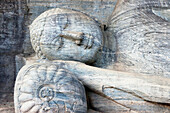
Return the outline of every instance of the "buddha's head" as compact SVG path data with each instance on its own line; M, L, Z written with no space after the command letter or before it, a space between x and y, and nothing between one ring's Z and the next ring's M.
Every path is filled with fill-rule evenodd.
M47 11L43 13L34 20L30 27L30 32L32 45L35 51L38 55L40 57L44 57L49 59L50 60L73 60L82 62L89 63L93 62L95 60L95 56L100 47L102 43L102 33L99 26L98 25L93 19L86 15L82 13L68 9L63 9L55 8L57 9L52 9Z

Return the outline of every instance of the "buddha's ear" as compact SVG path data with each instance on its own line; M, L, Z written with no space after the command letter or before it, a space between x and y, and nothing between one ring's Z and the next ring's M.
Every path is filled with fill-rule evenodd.
M57 17L55 21L57 22L57 25L59 25L61 29L61 30L65 29L68 25L69 24L68 15L66 14L57 14Z

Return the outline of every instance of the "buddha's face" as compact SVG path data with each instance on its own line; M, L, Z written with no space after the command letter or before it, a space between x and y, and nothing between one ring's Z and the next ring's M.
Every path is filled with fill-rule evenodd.
M39 39L40 43L39 42L41 51L45 57L52 60L56 59L65 60L74 60L84 62L92 62L95 60L95 56L101 45L102 41L102 34L100 29L96 22L87 16L79 12L74 11L65 9L54 9L46 12L39 16L32 24L30 28L32 39ZM34 47L38 45L32 44L36 52L36 47ZM42 26L40 28L36 27L38 26Z

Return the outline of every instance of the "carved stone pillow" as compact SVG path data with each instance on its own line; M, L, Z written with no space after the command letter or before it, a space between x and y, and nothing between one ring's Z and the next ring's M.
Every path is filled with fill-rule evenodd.
M20 71L17 77L14 93L15 111L17 113L40 113L44 112L51 113L86 113L87 109L87 107L85 91L84 87L80 81L74 77L74 75L65 69L60 68L61 65L48 64L38 63L40 64L35 64L27 66L24 66Z

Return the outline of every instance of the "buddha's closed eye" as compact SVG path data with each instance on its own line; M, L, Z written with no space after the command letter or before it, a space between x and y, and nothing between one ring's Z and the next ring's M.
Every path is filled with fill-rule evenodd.
M77 44L79 46L84 45L85 50L87 47L89 49L93 46L94 40L93 36L89 34L85 34L81 32L69 31L62 31L62 32L59 36L67 39L75 42L75 44Z

